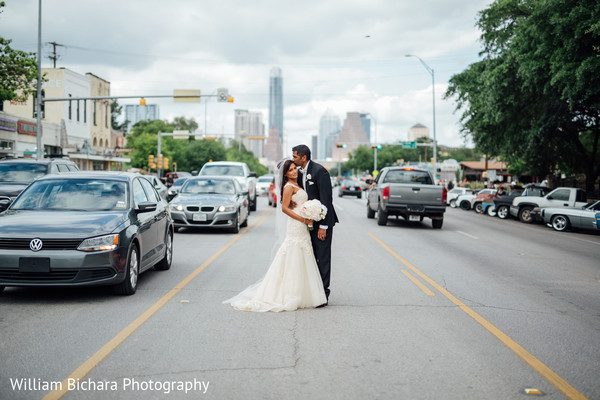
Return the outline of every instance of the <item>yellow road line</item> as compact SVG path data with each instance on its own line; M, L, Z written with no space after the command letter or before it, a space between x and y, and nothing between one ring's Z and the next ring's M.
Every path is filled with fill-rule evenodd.
M409 279L427 295L430 296L435 296L435 294L428 288L409 272L405 270L401 270L402 273Z
M587 400L587 398L566 381L520 345L496 327L459 300L449 292L415 267L401 257L388 246L370 232L367 233L386 250L442 294L481 325L529 365L545 379L565 395L568 399Z
M132 334L137 330L202 272L228 249L244 234L252 227L259 227L267 218L271 214L273 209L270 209L263 212L255 222L243 230L195 270L180 282L166 294L133 321L102 347L93 355L77 368L66 378L62 382L59 389L53 391L44 396L43 400L60 399L68 392L68 383L71 378L71 382L83 379L86 376Z

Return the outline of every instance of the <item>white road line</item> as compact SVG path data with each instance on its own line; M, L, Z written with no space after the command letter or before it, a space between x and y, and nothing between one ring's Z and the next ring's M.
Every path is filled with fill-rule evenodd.
M458 233L466 236L473 239L478 240L478 237L465 233L461 231L455 231Z

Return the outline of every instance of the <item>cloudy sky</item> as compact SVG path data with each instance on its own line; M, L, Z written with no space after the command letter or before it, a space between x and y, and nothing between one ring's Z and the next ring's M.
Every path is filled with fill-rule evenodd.
M59 42L57 65L83 74L89 72L111 82L111 95L152 95L171 94L174 89L199 89L204 94L215 93L217 88L227 88L235 100L234 104L218 103L211 97L206 104L174 103L171 99L147 100L160 105L160 118L171 120L178 115L196 119L201 129L206 125L208 133L233 134L235 108L262 112L264 122L268 124L269 72L275 65L282 69L284 84L284 124L289 144L310 143L310 137L317 134L320 117L328 110L344 119L347 112L368 112L374 117L378 143L392 143L407 139L407 130L417 122L433 128L431 75L418 59L404 56L409 53L419 56L435 73L437 140L442 145L463 146L465 142L459 133L459 114L455 112L455 101L442 99L450 77L479 59L480 33L475 26L479 11L489 6L490 0L323 0L245 0L204 1L200 0L42 0L43 67L51 67L49 42ZM0 18L0 36L13 40L12 47L28 51L37 51L38 0L7 0ZM120 104L135 104L137 100L121 100Z

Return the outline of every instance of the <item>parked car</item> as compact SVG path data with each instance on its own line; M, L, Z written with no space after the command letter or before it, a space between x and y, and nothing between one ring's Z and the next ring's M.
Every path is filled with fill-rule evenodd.
M409 221L422 221L424 217L432 218L432 228L437 229L442 228L444 215L446 208L447 189L443 186L435 185L432 174L426 169L403 167L387 167L382 169L369 189L367 197L367 218L374 218L377 213L377 225L386 225L389 214L399 216Z
M269 187L274 178L274 174L265 174L267 175L263 175L257 179L256 190L257 192L257 196L262 196L267 195Z
M147 180L152 184L159 194L161 198L162 198L166 201L168 201L168 188L162 183L160 179L159 179L154 175L139 175L141 176Z
M545 208L541 209L541 217L546 224L557 231L565 231L569 229L574 230L580 229L593 230L600 230L600 200L594 203L579 207Z
M456 198L456 205L462 209L464 210L468 210L472 209L473 203L477 195L482 189L476 189L471 193L467 193L460 195ZM482 190L487 190L491 191L491 189L484 189Z
M43 176L28 186L0 217L0 292L7 286L69 286L112 285L117 293L127 295L135 293L138 286L138 275L152 267L158 270L167 270L171 267L173 247L173 224L165 202L148 181L137 174L121 172L80 172L71 174Z
M204 165L200 171L199 176L227 176L234 177L240 184L243 191L247 192L249 207L249 211L256 211L257 195L256 187L257 183L256 173L251 171L246 163L240 162L233 162L219 161L217 162L209 162Z
M362 196L362 183L354 180L347 179L343 180L338 190L338 197L342 197L345 195L355 196L360 199Z
M525 223L532 223L537 220L541 221L541 208L550 207L581 207L587 204L587 197L585 192L581 189L565 187L560 187L553 190L543 197L534 196L518 197L515 198L510 208L510 214L514 217Z
M49 174L57 174L67 172L79 171L78 165L69 159L61 158L46 158L39 160L29 159L10 159L0 160L0 212L6 209L11 202L32 182L39 177Z
M233 233L238 233L241 227L247 227L249 211L249 203L247 199L247 193L235 178L222 176L213 177L204 176L189 178L182 187L178 195L170 204L170 209L174 222L175 232L180 228L201 227L220 228L230 229Z
M532 184L528 184L521 188L517 187L510 191L508 195L505 195L498 198L494 199L494 203L496 214L500 219L506 219L510 217L510 207L514 199L515 198L521 196L543 196L548 193L550 189L544 186L540 186Z
M461 195L468 194L472 194L476 191L473 189L460 187L456 187L447 192L447 205L448 205L453 208L457 207L456 199Z
M277 205L277 196L275 183L275 179L273 178L270 184L268 191L268 202L270 206L276 207Z
M189 177L181 177L183 178L179 178L168 188L167 195L167 201L171 201L177 195L183 184L188 178Z

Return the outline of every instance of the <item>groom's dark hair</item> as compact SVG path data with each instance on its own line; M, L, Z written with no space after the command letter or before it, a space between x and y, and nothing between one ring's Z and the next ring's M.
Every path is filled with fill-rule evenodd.
M309 160L311 159L311 152L308 146L307 146L303 144L299 144L301 145L297 145L291 149L296 152L300 157L305 156L306 156L308 161Z

